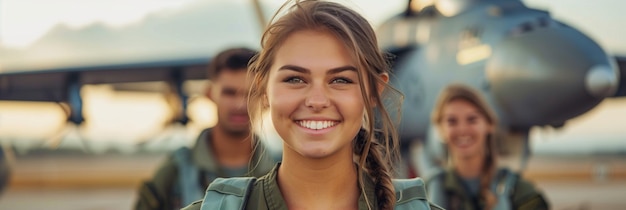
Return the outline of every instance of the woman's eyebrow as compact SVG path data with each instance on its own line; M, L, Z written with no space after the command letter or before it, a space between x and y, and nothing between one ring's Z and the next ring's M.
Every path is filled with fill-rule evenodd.
M298 72L307 74L310 73L310 70L306 68L294 65L284 65L279 68L279 72L281 70L289 70L296 71ZM349 65L345 66L343 66L330 69L327 73L328 74L336 74L345 71L357 71L357 68L353 66Z

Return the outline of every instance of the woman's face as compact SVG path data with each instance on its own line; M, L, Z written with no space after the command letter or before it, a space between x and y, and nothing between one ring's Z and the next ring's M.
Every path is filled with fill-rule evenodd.
M361 127L364 114L364 105L358 78L358 65L353 60L341 41L330 33L307 30L292 33L277 51L269 74L267 96L270 113L275 129L284 141L285 153L294 152L306 158L324 158L339 155L352 155L352 141Z
M460 99L456 99L445 104L442 110L442 119L439 125L445 142L452 157L461 158L465 159L485 155L487 135L492 132L493 127L488 121L486 117L471 103L465 100Z

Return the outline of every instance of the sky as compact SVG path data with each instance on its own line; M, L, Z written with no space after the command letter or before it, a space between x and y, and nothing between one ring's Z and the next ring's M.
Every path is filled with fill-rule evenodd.
M5 46L15 48L23 48L34 42L57 24L64 24L71 28L78 28L99 22L112 27L122 27L134 24L140 21L151 13L175 10L200 0L85 0L55 0L53 5L45 0L0 0L0 39ZM372 19L381 20L403 6L402 1L382 4L378 1L372 0L357 0L353 1L343 1L367 11ZM247 7L253 7L249 0L228 0L235 3L243 4ZM277 5L283 1L273 0L261 0L264 4ZM211 2L225 2L225 0L214 0Z
M39 0L0 0L0 58L0 72L61 68L71 66L98 65L160 60L165 58L169 59L197 57L213 54L217 50L235 46L259 47L261 28L250 0L184 0L180 1L150 0L110 1L92 0L88 1L60 0L52 4ZM404 3L400 1L395 3L377 4L375 0L340 0L366 16L375 26L401 9ZM282 2L277 0L261 0L266 16L271 16Z
M63 67L134 62L155 59L209 55L220 49L237 45L258 46L259 40L260 28L250 0L55 0L53 4L45 0L0 0L0 58L0 72L59 68ZM578 29L596 41L608 52L612 54L626 55L626 28L616 26L626 22L626 15L622 15L626 2L617 0L598 0L594 1L582 0L523 0L529 7L547 10L557 19ZM402 11L406 4L405 0L380 1L376 0L337 0L354 8L368 19L375 27L388 18ZM261 0L266 16L270 16L283 1L279 0Z
M175 9L191 2L193 0L109 0L105 1L99 0L56 0L52 3L44 0L2 0L0 3L0 39L5 46L19 48L27 46L43 36L48 31L58 24L64 24L72 28L79 28L97 22L103 22L112 27L120 27L141 21L145 16L153 12L161 11L169 9Z
M144 60L212 54L216 50L235 45L258 46L260 30L251 1L247 0L64 0L55 0L53 4L45 0L0 0L0 58L0 72L58 68L70 66L134 62ZM626 8L626 2L615 0L599 0L595 1L579 0L524 0L529 7L547 10L557 19L575 27L596 41L608 52L613 54L626 55L626 28L616 26L626 22L626 15L622 15L622 8ZM373 0L338 0L362 13L375 27L385 20L403 10L406 4L404 0L381 1ZM261 0L266 16L270 16L283 0Z
M140 21L151 13L174 10L199 0L60 0L55 0L53 4L46 0L0 0L0 44L13 48L23 48L33 43L56 25L63 24L71 28L80 28L96 22L100 22L112 27L124 27ZM594 1L582 0L524 0L528 6L544 9L548 9L555 18L562 20L578 28L588 34L593 38L597 38L602 45L614 52L618 51L626 52L626 39L622 39L626 34L626 27L615 27L626 22L626 15L623 14L626 2L619 0L598 0ZM374 0L345 0L343 1L361 8L364 14L375 24L401 10L404 6L404 0L387 1L383 2ZM266 3L276 5L282 2L277 0L261 0ZM235 2L246 4L251 6L248 0L235 0ZM216 2L225 0L213 0Z
M172 49L158 42L176 36L183 42L178 45L186 46L185 51L200 53L209 53L205 49L218 49L228 44L243 40L248 44L258 44L259 29L249 0L55 0L53 4L48 0L0 0L0 58L10 59L14 56L29 52L28 56L15 56L14 65L44 66L67 65L67 63L55 63L57 58L99 62L104 60L98 55L89 52L106 51L119 57L110 59L143 59L137 55L144 53L143 47L132 47L136 43L161 47L166 51L185 56L182 52ZM556 19L564 22L580 30L595 40L610 53L626 55L626 27L617 27L626 24L626 0L525 0L526 6L547 10ZM161 100L159 95L125 95L113 97L105 88L95 87L84 91L99 92L103 97L84 100L105 103L110 107L125 107L115 111L116 115L92 112L91 119L98 119L87 124L86 134L96 136L109 133L133 125L139 125L139 130L148 130L158 126L167 117L162 115L134 116L149 104L154 104ZM538 139L543 148L559 148L566 139L575 136L580 139L593 138L594 134L576 133L582 131L595 130L606 131L619 136L610 136L611 141L621 141L624 134L620 132L620 126L614 123L598 126L597 122L606 122L607 117L622 116L626 119L626 110L622 108L625 103L623 99L621 103L609 102L600 105L606 108L593 111L579 119L575 120L563 130L535 129L533 138ZM24 111L0 104L0 109L5 109L0 114L0 132L22 133L33 127L14 123L13 119L24 118L26 112L35 117L29 122L47 128L43 133L53 133L64 125L57 120L63 116L55 105L43 105L33 111ZM370 0L342 0L360 12L376 26L389 17L401 11L406 3L402 0L388 1ZM182 27L206 29L212 29L211 34L219 33L232 34L215 45L204 45L197 49L193 47L198 43L187 43L186 40L201 40L210 35L205 31L197 31L192 33L160 32L148 35L156 42L149 42L143 34L154 30L164 23ZM203 9L211 9L216 15L227 16L220 13L223 8L215 8L214 4L227 2L236 10L227 14L242 21L235 24L246 24L246 30L234 29L228 19L208 20L202 19L214 17ZM86 52L75 50L91 46L89 41L102 38L105 33L105 40L115 40L110 44L120 44L127 47L121 51L117 49L95 49ZM128 121L111 125L105 129L90 129L124 116L132 116L145 121ZM149 135L148 131L122 135L118 139L139 139ZM273 10L283 1L275 0L262 0L267 11ZM152 107L151 113L167 113L165 106ZM124 101L124 98L137 98L143 96L142 103ZM132 38L108 39L122 32ZM203 119L204 124L214 123L214 119ZM97 110L103 108L95 105L85 108ZM67 35L75 32L87 37ZM59 44L69 51L65 52L59 50ZM589 144L578 144L583 150ZM186 17L170 20L175 15ZM201 108L196 112L211 112ZM540 140L547 138L558 140L544 141ZM561 133L574 133L564 137ZM18 106L31 106L31 104L21 104ZM44 110L58 110L51 113ZM41 59L32 63L33 58ZM10 121L13 125L6 125Z

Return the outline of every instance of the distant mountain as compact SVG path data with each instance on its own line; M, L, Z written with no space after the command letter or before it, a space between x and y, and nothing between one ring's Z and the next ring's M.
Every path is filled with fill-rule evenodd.
M95 23L79 29L73 29L63 25L58 25L52 29L40 39L26 49L20 50L0 48L0 65L4 71L23 70L33 70L66 67L80 65L96 65L192 57L209 56L218 50L233 46L246 46L256 48L259 44L260 28L251 4L247 4L228 1L217 2L207 1L198 1L180 9L150 14L140 22L120 28L114 28L101 23Z

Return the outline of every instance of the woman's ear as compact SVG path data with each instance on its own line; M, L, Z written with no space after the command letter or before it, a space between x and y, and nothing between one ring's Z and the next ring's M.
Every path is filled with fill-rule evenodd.
M380 77L383 82L384 83L378 83L377 85L377 89L380 96L384 90L385 87L389 80L389 76L388 73L382 73L378 75L380 76Z
M376 87L378 94L378 96L381 96L385 88L385 87L389 80L389 77L387 73L382 73L378 75L381 77L379 78L383 81L382 82L378 82ZM376 101L374 97L370 96L370 100L373 106L376 106Z
M269 106L269 101L267 95L268 94L263 94L262 99L262 107L264 108L268 108Z
M434 136L433 138L438 139L440 143L447 144L449 140L445 139L444 131L442 127L438 122L437 124L433 126L432 130L428 131L431 132L432 132Z
M494 124L490 123L488 129L489 133L492 133L490 134L495 135L496 131L496 126Z

